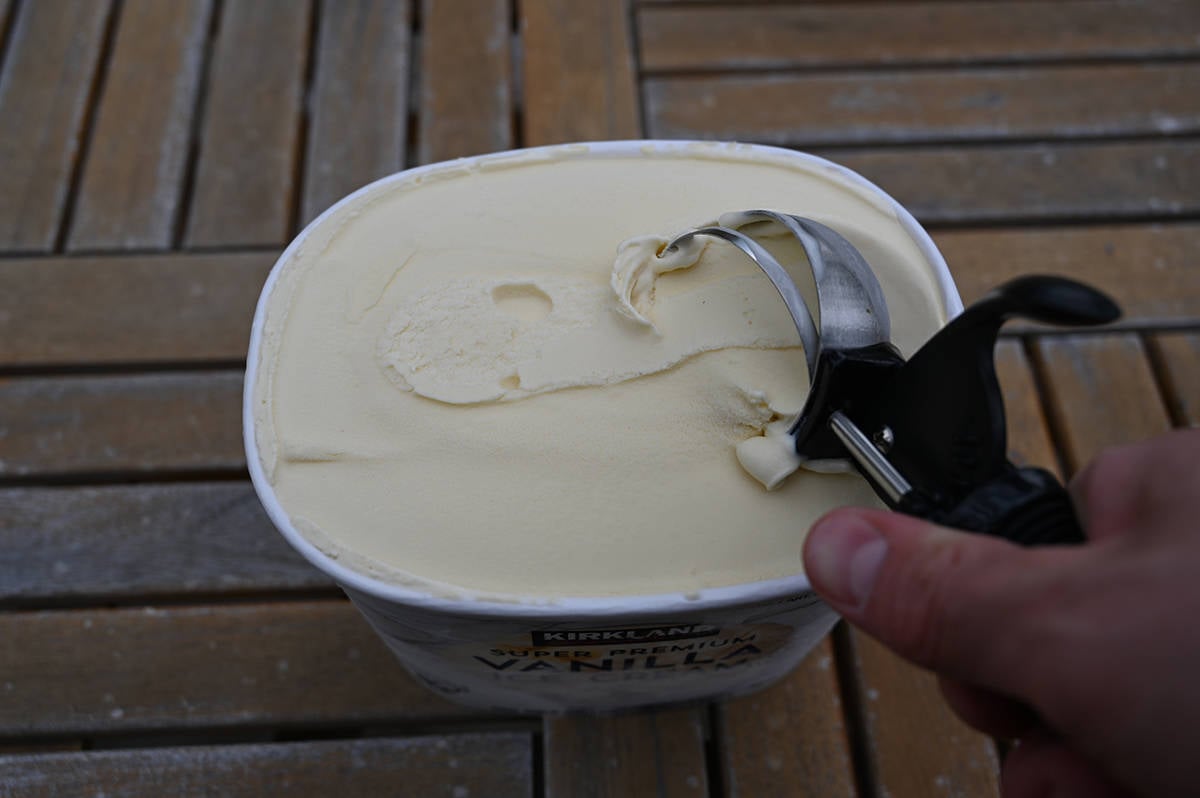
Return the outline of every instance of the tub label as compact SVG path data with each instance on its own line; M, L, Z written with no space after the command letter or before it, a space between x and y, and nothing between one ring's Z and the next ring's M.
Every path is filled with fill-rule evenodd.
M693 617L584 619L565 618L538 625L517 619L429 616L419 610L380 606L351 593L386 642L428 687L458 702L489 709L516 709L524 711L600 710L671 703L739 694L759 689L782 677L833 625L837 616L810 591L782 599L693 613Z
M686 639L717 636L721 630L716 626L700 624L682 624L676 625L647 627L586 630L561 630L553 631L535 630L531 632L531 645L545 647L577 645L581 643L588 644L604 644L626 642L661 642Z

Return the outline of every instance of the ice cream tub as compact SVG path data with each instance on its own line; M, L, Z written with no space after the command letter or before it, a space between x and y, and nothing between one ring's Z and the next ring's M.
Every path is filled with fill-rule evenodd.
M632 141L562 145L493 154L416 168L381 179L341 200L309 225L280 256L263 289L253 323L245 388L244 431L250 478L276 528L299 553L338 583L403 665L426 686L458 703L511 712L607 711L729 696L759 690L790 672L837 621L802 574L800 551L808 525L831 507L876 501L858 476L798 472L770 492L740 468L734 449L784 424L802 407L808 380L794 325L766 279L732 249L710 244L686 262L664 263L665 238L734 210L761 206L816 219L842 232L872 263L888 300L895 344L908 355L962 308L947 267L928 235L898 203L864 178L827 160L783 149L732 143Z

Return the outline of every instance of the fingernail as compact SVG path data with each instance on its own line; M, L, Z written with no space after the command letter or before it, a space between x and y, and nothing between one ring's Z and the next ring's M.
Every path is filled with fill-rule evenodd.
M859 516L847 513L839 513L821 520L810 532L805 547L805 563L806 571L818 592L833 602L856 607L862 607L869 597L880 568L887 554L887 542L873 526Z

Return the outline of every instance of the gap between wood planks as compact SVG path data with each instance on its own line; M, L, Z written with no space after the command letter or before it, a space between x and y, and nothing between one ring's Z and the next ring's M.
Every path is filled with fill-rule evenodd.
M847 61L834 64L819 64L795 66L754 66L738 67L724 66L677 68L649 68L640 73L641 78L647 80L686 78L750 77L761 76L800 77L838 75L842 74L865 75L895 73L898 69L908 73L940 72L948 69L1001 71L1045 67L1101 67L1134 64L1162 65L1200 63L1200 54L1167 54L1145 55L1132 53L1127 55L1112 55L1097 57L1057 58L1049 56L1015 60L998 58L958 61L952 59L895 63L891 62Z
M335 740L371 739L496 732L526 732L541 740L541 717L519 715L502 716L481 714L477 717L467 716L450 720L437 720L389 723L347 724L332 721L328 723L276 723L241 726L217 724L198 727L164 727L155 730L119 731L79 734L40 734L9 737L0 736L0 758L15 751L25 754L70 750L85 751L154 749L167 747Z
M58 230L54 239L53 252L64 253L75 209L98 108L112 58L118 23L124 0L113 0L105 26L98 64L90 86L79 134L80 143L70 167ZM16 3L14 3L14 16L16 12Z

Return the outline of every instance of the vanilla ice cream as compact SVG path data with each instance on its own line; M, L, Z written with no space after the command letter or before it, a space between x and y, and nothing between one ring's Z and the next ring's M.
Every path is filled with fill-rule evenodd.
M832 507L876 501L860 477L800 471L769 492L737 463L736 447L783 426L803 405L809 380L793 321L770 283L742 253L720 241L657 257L666 238L732 210L766 208L813 218L843 233L873 265L888 300L894 342L907 356L946 321L947 312L927 257L891 202L839 170L735 145L697 145L596 156L586 147L564 147L439 168L373 185L323 216L283 261L262 307L262 338L251 396L254 435L263 472L292 525L327 555L365 575L439 594L511 600L680 593L789 576L799 572L802 536L813 520Z

